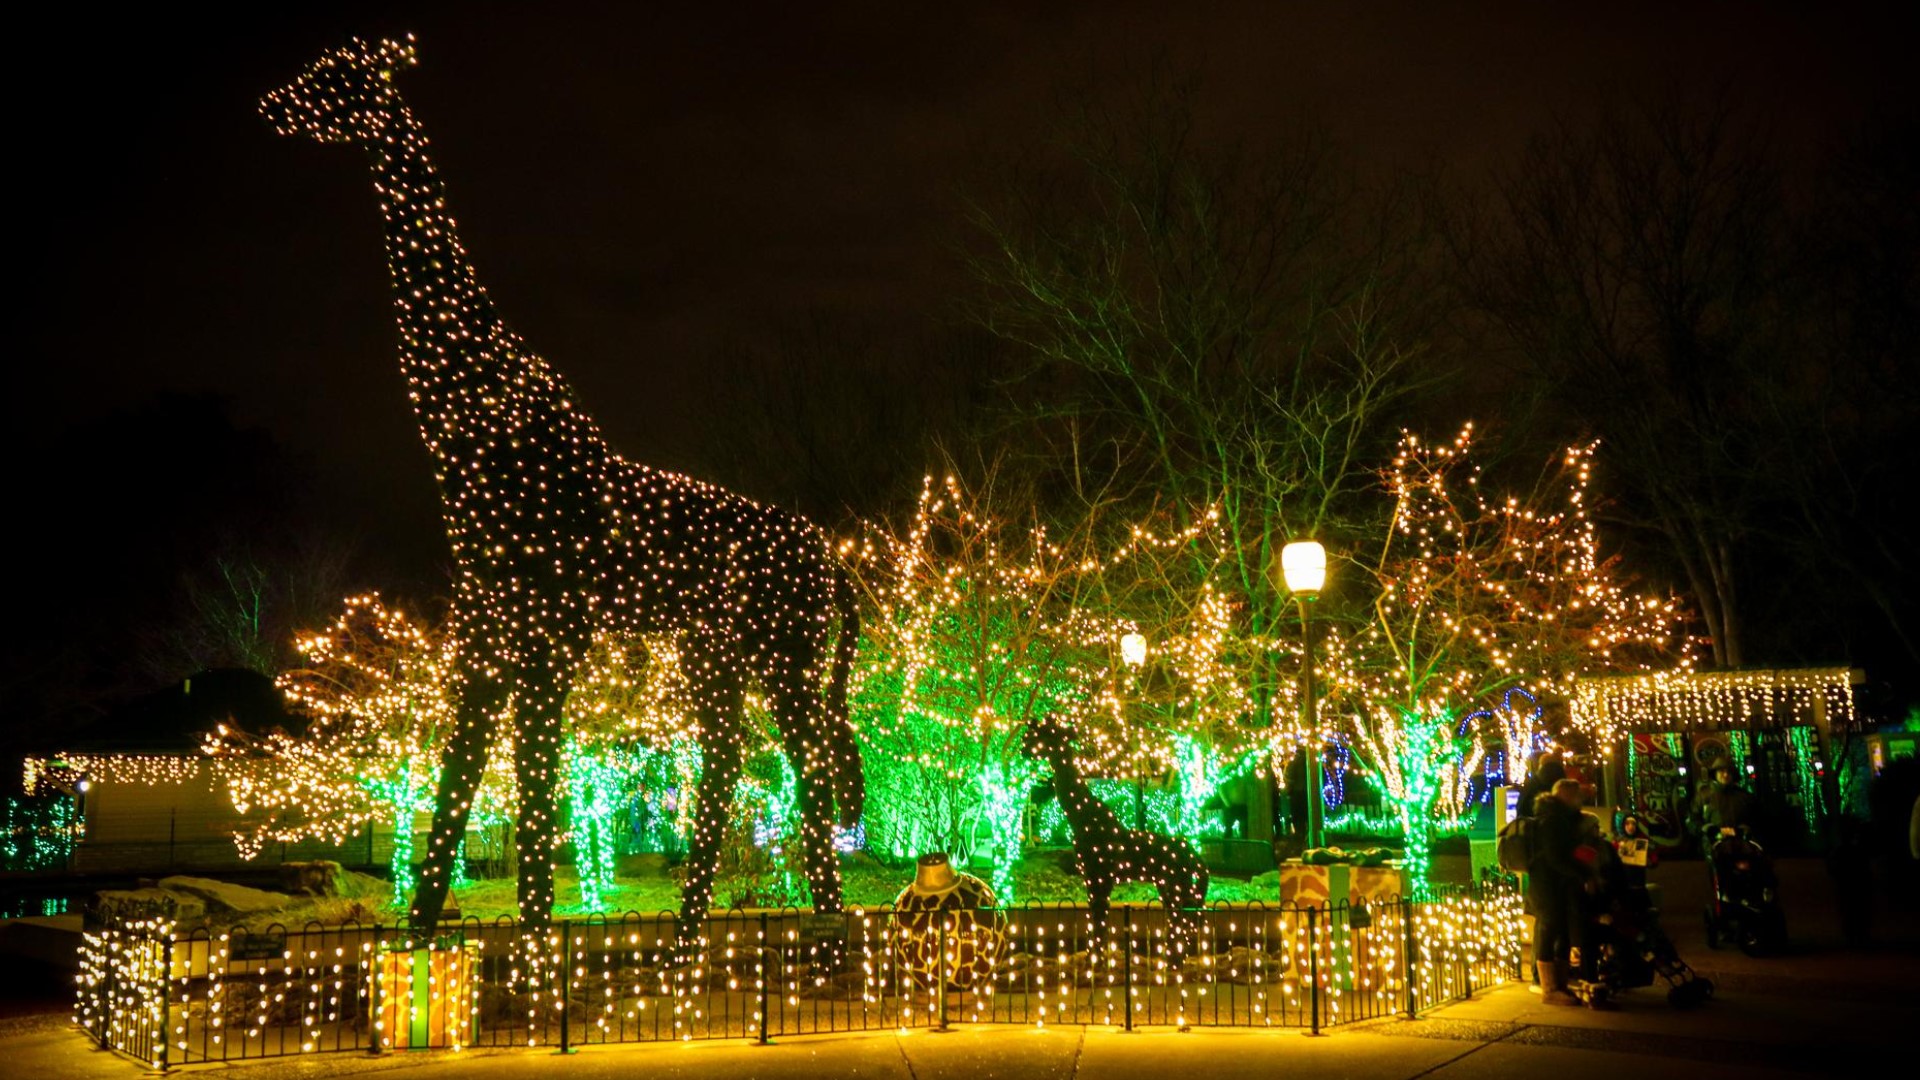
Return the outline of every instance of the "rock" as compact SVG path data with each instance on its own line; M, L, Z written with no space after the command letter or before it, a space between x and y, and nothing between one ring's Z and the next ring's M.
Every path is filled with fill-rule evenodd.
M193 923L205 917L207 909L206 901L198 897L156 887L129 890L106 890L96 894L95 911L103 921L118 923L153 917L164 917L181 924Z
M341 887L344 869L338 862L327 860L317 860L306 862L284 862L280 868L280 879L282 888L286 893L319 897L333 897L345 895Z
M283 893L271 892L211 879L183 876L163 878L158 883L159 890L198 899L203 903L205 911L210 915L241 914L284 909L293 903L293 898Z

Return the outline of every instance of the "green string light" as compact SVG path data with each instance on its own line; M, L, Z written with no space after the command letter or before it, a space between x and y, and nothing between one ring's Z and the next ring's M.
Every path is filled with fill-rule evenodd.
M1788 733L1793 755L1802 811L1809 833L1817 832L1819 818L1826 810L1820 778L1814 767L1815 762L1819 760L1811 729L1807 727L1792 727Z

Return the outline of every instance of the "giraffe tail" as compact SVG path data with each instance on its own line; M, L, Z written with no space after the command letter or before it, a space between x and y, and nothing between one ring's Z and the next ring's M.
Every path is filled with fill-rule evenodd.
M860 821L864 808L865 788L862 758L851 722L847 698L850 672L858 644L860 624L857 595L844 569L836 569L834 604L840 625L826 698L829 739L835 750L834 791L841 827L850 828Z

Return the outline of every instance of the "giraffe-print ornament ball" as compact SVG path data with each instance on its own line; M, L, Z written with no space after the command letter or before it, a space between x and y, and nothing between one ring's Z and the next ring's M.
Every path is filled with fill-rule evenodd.
M946 926L944 940L948 954L946 985L958 991L990 985L997 963L1006 952L1006 917L988 883L975 876L954 871L946 854L931 854L919 858L916 878L896 899L894 958L901 980L929 990L937 986L942 940L942 923Z

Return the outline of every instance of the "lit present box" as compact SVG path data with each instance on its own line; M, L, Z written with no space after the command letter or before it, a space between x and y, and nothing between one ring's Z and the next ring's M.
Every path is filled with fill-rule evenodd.
M1279 872L1281 903L1294 906L1323 908L1341 902L1370 905L1397 900L1406 893L1402 869L1395 866L1360 866L1343 863L1319 865L1302 863L1299 859L1289 859L1281 864Z
M382 1049L456 1048L470 1045L474 1028L475 1001L474 966L478 950L477 942L450 946L381 953L378 960L375 991L381 1025L379 1037Z

